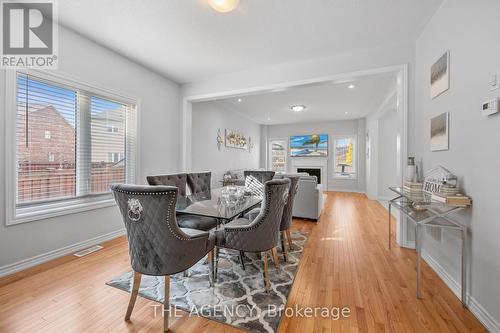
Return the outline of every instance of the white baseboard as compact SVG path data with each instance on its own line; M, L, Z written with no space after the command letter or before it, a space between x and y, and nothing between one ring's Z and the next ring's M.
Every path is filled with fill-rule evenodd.
M357 193L360 193L365 194L365 191L363 190L352 189L340 188L335 187L333 188L328 188L328 191L339 192Z
M486 328L489 332L496 333L500 333L500 324L481 306L479 302L472 297L469 293L467 293L468 307L471 312ZM460 284L425 250L422 250L422 257L427 263L445 283L455 295L459 298L461 298L461 291Z
M98 244L118 237L124 235L126 233L124 228L119 230L90 239L86 240L58 249L30 258L19 261L15 263L0 267L0 277L6 276L32 267L46 262L81 250Z
M407 240L401 244L399 245L402 247L411 249L415 249L416 247L415 241L411 241Z

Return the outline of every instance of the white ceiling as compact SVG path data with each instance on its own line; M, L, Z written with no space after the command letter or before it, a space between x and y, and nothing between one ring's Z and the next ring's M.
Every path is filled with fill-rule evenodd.
M61 23L98 42L181 83L198 81L214 75L282 63L307 60L365 49L382 44L415 39L443 0L241 0L240 7L235 11L224 14L216 12L207 6L207 0L58 0L59 18Z
M202 103L214 103L226 110L236 112L245 117L260 124L281 124L353 119L362 118L375 111L396 89L396 73L388 73L359 77L350 82L332 83L334 82L291 88L283 91L279 91L243 96L240 103L237 97ZM293 105L306 105L306 110L299 112L294 112L289 108ZM354 84L356 88L348 89L349 84Z

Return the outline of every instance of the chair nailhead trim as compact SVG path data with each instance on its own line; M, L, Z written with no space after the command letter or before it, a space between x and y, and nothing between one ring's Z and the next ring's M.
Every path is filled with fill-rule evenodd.
M116 189L114 191L121 193L127 194L138 195L161 195L170 194L174 192L173 190L166 192L157 192L153 193L141 192L134 192L122 190Z
M175 191L173 190L165 192L150 193L140 192L135 192L116 189L114 191L121 193L135 195L166 195L175 193ZM171 227L171 223L170 225L169 220L167 217L167 226L173 236L180 240L187 241L191 241L199 239L200 238L187 238L179 236ZM170 216L172 211L173 205L173 203L170 203L168 207L167 212L168 216Z

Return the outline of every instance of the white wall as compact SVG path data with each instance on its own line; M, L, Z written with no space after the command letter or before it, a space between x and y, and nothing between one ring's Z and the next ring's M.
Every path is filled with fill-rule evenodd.
M395 89L391 88L387 93L386 99L371 112L366 118L366 133L369 137L367 144L369 152L365 157L366 163L366 193L369 198L373 200L386 200L393 195L388 187L397 185L401 183L398 172L400 161L397 156L402 153L398 149L398 136L401 130L400 119L397 109L397 101L398 97Z
M379 145L378 154L378 164L379 162L377 181L378 179L378 200L386 200L393 197L393 192L389 190L388 186L398 186L401 182L396 172L398 165L398 154L397 141L399 125L399 120L396 109L390 109L385 112L379 120L378 128L379 132L378 145Z
M366 186L366 194L370 200L378 200L378 172L379 164L378 160L379 154L379 145L378 140L379 136L379 132L378 125L379 127L378 119L374 118L366 118L366 132L368 135L368 142L366 143L368 146L368 154L366 157L366 180L365 178ZM365 139L366 141L366 134Z
M117 91L123 95L140 99L139 119L140 123L139 136L140 171L136 182L144 183L146 175L162 172L173 172L177 170L179 151L179 89L178 85L104 48L73 32L61 27L59 43L60 51L58 72L84 82ZM6 227L5 222L5 204L4 200L5 186L5 169L4 136L0 134L0 191L1 195L0 206L0 271L7 265L86 240L120 230L123 226L117 207L101 209ZM3 128L5 121L5 112L13 112L13 110L5 110L5 70L0 70L0 101L2 101L0 116L0 123Z
M293 135L310 134L329 134L328 171L328 190L337 191L345 190L350 191L365 191L365 160L364 156L365 146L365 136L364 119L355 120L348 120L321 122L278 125L271 125L267 126L267 132L268 138L287 138ZM358 178L353 180L349 179L335 179L333 176L334 156L333 141L335 135L357 135L357 168ZM291 168L292 159L306 159L307 157L288 157L287 163L289 172L294 172Z
M500 251L500 218L498 212L500 157L498 145L500 141L500 116L484 117L480 114L481 104L486 100L500 96L500 90L489 92L488 83L492 74L500 71L500 45L498 41L500 29L500 2L495 0L460 1L446 0L418 39L416 45L416 84L415 127L416 157L422 159L425 171L440 164L459 176L461 185L474 200L472 210L457 217L470 227L470 253L469 251L471 308L489 328L493 332L500 332L500 261L498 255ZM453 278L459 282L459 253L460 249L459 234L451 232L443 232L440 241L426 236L425 251ZM448 49L451 53L451 89L433 101L429 96L429 67ZM450 112L450 150L441 152L430 152L430 118L443 112Z
M220 186L223 174L229 170L242 169L255 169L260 167L260 154L261 126L237 113L222 107L216 102L202 102L193 104L192 113L192 171L212 171L212 186ZM226 128L239 131L251 139L254 144L254 148L250 150L246 150L231 148L227 148L223 143L219 152L216 142L217 130L220 129L223 135Z

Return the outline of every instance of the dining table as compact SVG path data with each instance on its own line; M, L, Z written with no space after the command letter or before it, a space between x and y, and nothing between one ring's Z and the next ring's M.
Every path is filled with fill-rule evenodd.
M176 213L187 214L207 217L216 218L219 225L227 223L240 216L246 212L261 204L262 200L262 195L260 191L251 190L242 186L224 186L226 187L214 188L207 191L190 194L185 197L179 198L176 205Z

